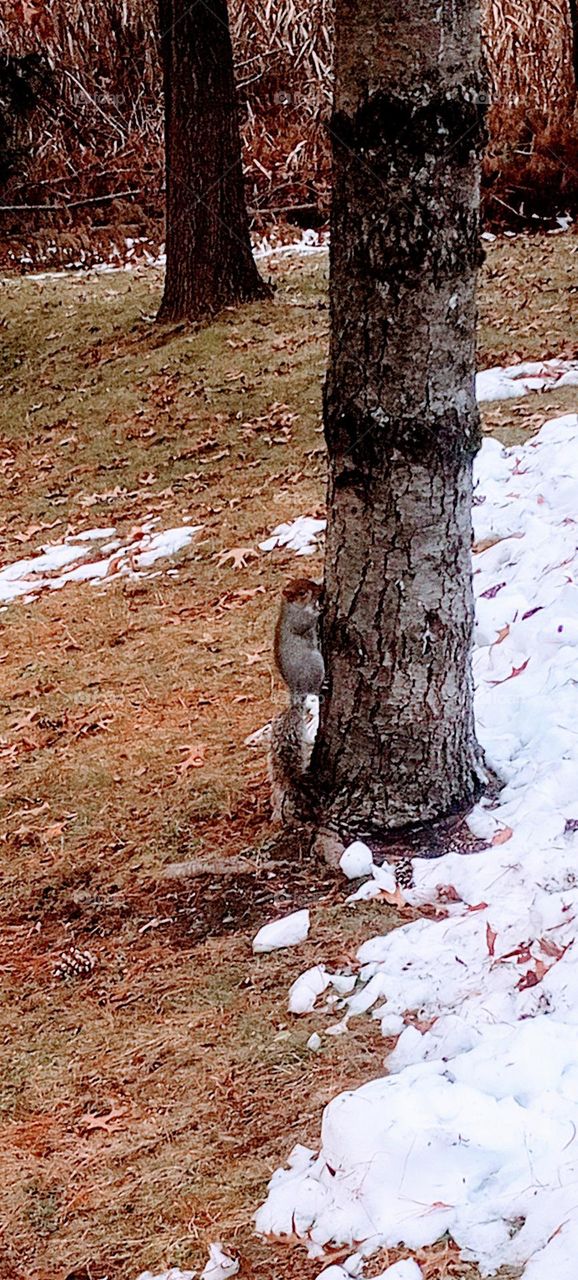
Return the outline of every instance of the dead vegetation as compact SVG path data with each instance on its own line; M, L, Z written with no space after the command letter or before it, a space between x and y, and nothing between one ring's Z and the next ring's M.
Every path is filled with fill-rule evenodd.
M288 553L261 554L257 544L280 520L323 511L323 473L320 396L327 330L325 259L270 266L278 289L272 302L228 313L202 333L151 325L161 281L158 272L5 282L0 424L1 527L5 562L34 553L42 543L100 524L129 529L154 515L165 528L186 518L203 525L202 535L164 572L142 579L68 587L0 612L2 863L0 931L3 1161L3 1280L133 1280L141 1269L204 1264L208 1241L218 1239L242 1258L241 1275L272 1280L315 1277L320 1269L297 1242L258 1242L251 1221L272 1173L295 1141L317 1144L322 1107L337 1092L382 1073L388 1046L369 1019L355 1020L348 1036L326 1037L319 1055L306 1050L308 1036L338 1017L323 1012L297 1020L286 1015L288 984L308 966L322 959L337 967L352 963L359 941L400 921L397 908L374 904L344 907L345 887L324 868L312 867L270 829L264 752L244 746L245 737L268 720L281 694L272 672L269 643L278 589L296 563ZM568 235L490 244L480 297L482 364L572 351L576 240ZM575 407L575 388L487 408L485 423L510 440L527 438L546 418ZM253 959L250 938L266 918L310 903L312 937L296 950ZM424 1254L427 1280L474 1277L446 1240ZM75 948L93 958L84 976L57 977L61 956ZM202 872L193 878L164 878L166 867L192 858ZM215 875L215 859L223 860L228 876Z
M163 235L163 128L155 0L134 0L130 5L86 0L26 0L8 0L0 17L0 100L3 111L0 147L2 262L71 262L116 252L126 238L144 237L155 251ZM256 228L283 214L304 226L319 225L327 218L330 174L330 115L333 9L331 0L255 0L249 4L231 0L231 24L240 96L248 200ZM533 215L541 219L576 208L578 160L572 33L569 0L485 0L484 29L489 78L490 140L484 166L484 195L487 219L519 228Z

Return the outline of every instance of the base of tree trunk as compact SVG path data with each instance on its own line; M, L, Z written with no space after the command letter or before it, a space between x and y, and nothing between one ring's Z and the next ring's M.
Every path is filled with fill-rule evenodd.
M470 832L466 821L475 801L480 798L483 788L481 784L470 806L455 810L436 821L415 823L392 831L375 829L368 831L339 830L321 823L317 824L294 814L288 830L298 830L301 838L306 843L311 855L337 870L341 858L349 844L358 839L365 841L372 852L376 863L387 861L394 867L399 862L414 858L437 859L451 852L467 855L482 851L487 846Z
M254 278L249 270L243 285L237 288L225 288L216 291L209 303L208 296L200 297L195 293L191 295L188 278L179 288L179 282L172 278L170 290L166 289L156 317L156 322L160 324L183 323L202 325L210 323L228 307L236 307L253 302L269 300L273 295L273 288L263 280L255 266Z

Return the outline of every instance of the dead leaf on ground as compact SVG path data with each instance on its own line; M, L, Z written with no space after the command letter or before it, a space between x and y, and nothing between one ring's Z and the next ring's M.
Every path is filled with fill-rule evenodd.
M503 678L488 681L489 685L496 686L506 682L522 673L528 666L530 659L529 656L522 664L520 667L513 667L509 675Z
M127 1128L127 1121L122 1119L126 1114L126 1107L121 1107L117 1108L113 1108L107 1113L103 1115L95 1115L91 1113L85 1113L78 1122L78 1127L87 1133L98 1131L102 1131L111 1134Z
M198 743L194 744L185 744L179 749L188 753L177 767L181 774L192 768L199 768L205 765L206 743Z
M513 831L511 827L507 826L496 832L491 842L492 846L499 846L509 841L513 835Z
M497 645L501 643L507 638L510 633L510 629L509 624L507 624L498 630L496 640L494 641L494 645Z
M460 902L462 899L455 887L450 884L446 885L437 885L437 891L438 897L441 902Z
M234 547L226 551L223 551L218 554L218 560L217 567L220 568L224 566L227 561L231 560L233 569L244 568L249 560L257 557L258 554L254 547Z
M269 652L271 646L267 644L252 652L246 652L245 655L248 666L252 666L262 661L265 654Z
M544 953L558 960L562 958L568 948L568 947L562 947L552 940L543 937L539 939L539 944Z
M42 830L40 834L47 841L55 839L59 839L62 835L67 825L66 820L57 822Z
M401 889L398 885L393 893L381 888L378 898L390 904L402 908L407 906L407 901Z
M536 960L534 970L530 969L520 980L517 985L518 990L523 990L528 989L538 984L548 972L551 966L547 966L540 960Z

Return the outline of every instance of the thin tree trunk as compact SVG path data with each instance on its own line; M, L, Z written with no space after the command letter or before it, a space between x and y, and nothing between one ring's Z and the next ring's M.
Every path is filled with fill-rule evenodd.
M472 636L471 537L472 463L480 438L474 387L475 341L475 274L479 259L479 154L483 137L478 3L468 0L336 0L336 97L332 122L334 177L331 246L331 349L323 415L329 460L326 596L323 639L328 681L311 773L322 823L344 834L375 834L438 817L469 805L480 789L479 751L475 739L470 658Z
M575 87L578 91L578 0L569 0L569 9L571 29L572 53L572 61Z
M159 314L159 320L203 320L227 306L269 295L269 290L260 277L252 254L244 190L236 94L226 0L158 0L164 77L167 206L165 290Z

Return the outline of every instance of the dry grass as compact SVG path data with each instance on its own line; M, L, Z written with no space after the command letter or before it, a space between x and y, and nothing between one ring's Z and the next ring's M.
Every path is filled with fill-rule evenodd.
M319 259L272 268L279 287L273 302L229 313L205 332L161 331L149 323L161 286L156 273L39 282L29 279L2 285L6 324L1 382L0 469L6 492L0 519L7 560L32 553L42 541L98 524L129 528L153 513L167 526L187 516L204 525L203 537L179 560L178 575L66 589L0 613L2 858L0 965L2 976L3 1253L0 1280L130 1280L144 1267L199 1266L211 1238L241 1252L244 1276L306 1280L319 1272L297 1245L255 1241L251 1220L271 1174L296 1140L317 1144L322 1107L336 1092L382 1072L387 1048L369 1019L355 1022L348 1037L328 1038L319 1056L306 1051L306 1039L327 1015L287 1019L287 985L311 962L347 963L361 938L395 924L395 912L377 905L343 908L343 887L325 871L302 862L299 850L271 842L263 753L242 746L245 736L269 718L279 694L270 666L269 639L279 585L296 564L291 556L250 554L240 569L218 555L233 546L253 549L278 520L321 509L323 496L320 391L327 327L325 263ZM570 276L576 240L563 236L491 244L481 290L481 363L556 352L570 343ZM254 959L249 940L263 919L306 901L312 904L312 938L296 952ZM486 421L517 440L573 401L569 391L490 408ZM210 865L246 852L249 867L223 880L212 871L194 881L164 881L163 866L192 856ZM97 966L89 979L61 982L52 973L59 953L73 943L94 953ZM426 1256L431 1278L475 1275L440 1244ZM205 744L202 767L183 767L198 744Z
M2 204L49 206L44 212L22 208L0 214L5 260L12 249L17 261L24 246L39 260L55 238L62 261L136 234L162 238L163 132L161 83L154 0L132 0L131 5L87 0L54 0L50 6L9 0L0 17L0 46L7 56L6 65L0 63L0 92L4 123L0 133L0 174L5 155L8 174ZM332 0L231 0L230 16L241 105L248 202L259 222L260 211L297 210L294 216L308 226L327 215L330 177L330 141L326 126L330 110L333 19ZM489 219L519 224L532 213L545 216L575 207L578 193L578 149L576 141L576 91L573 69L569 0L484 0L483 13L490 96L490 142L485 163L485 201ZM110 202L68 210L69 203L125 192Z

